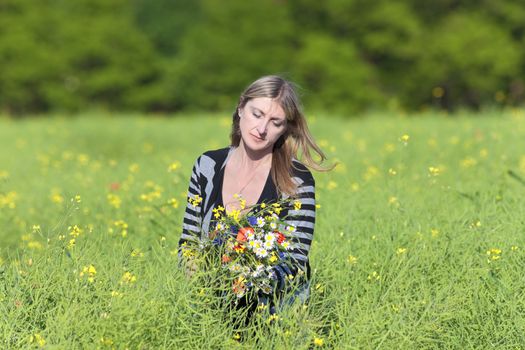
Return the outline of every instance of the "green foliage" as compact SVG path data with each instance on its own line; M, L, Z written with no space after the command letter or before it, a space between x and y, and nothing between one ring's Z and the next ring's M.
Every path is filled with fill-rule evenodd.
M231 1L223 2L207 0L60 1L3 0L0 5L0 111L11 115L55 110L72 111L93 107L116 110L161 111L198 110L232 110L240 93L246 85L262 75L281 74L300 83L306 93L305 105L319 109L356 111L388 105L408 109L433 106L450 110L457 107L478 108L485 105L521 105L525 99L525 23L525 5L512 0L492 1L465 1L443 0L424 3L415 0L387 1L343 0Z
M444 95L440 98L443 105L449 109L461 105L466 105L478 107L484 102L493 101L496 92L505 90L513 78L514 73L520 69L520 60L521 54L518 47L511 39L506 32L479 15L473 14L457 13L446 18L435 26L432 33L421 37L421 45L424 49L411 75L412 81L410 93L411 98L406 100L407 104L412 101L421 101L425 99L430 103L429 92L435 87L440 87L444 89Z
M201 118L185 114L175 118L104 118L98 115L67 119L59 118L14 120L0 119L0 313L0 349L44 348L87 349L312 349L322 342L327 349L481 349L492 343L497 348L519 348L525 341L523 270L525 263L525 238L523 231L525 180L525 110L515 109L507 113L461 114L452 119L436 113L406 117L400 114L369 115L364 119L331 118L324 114L308 121L310 128L330 160L340 163L331 173L316 172L316 227L310 253L313 276L310 302L281 309L273 321L266 312L257 313L248 326L233 326L243 313L229 307L230 301L216 296L218 272L198 270L190 279L179 266L177 256L188 181L195 158L205 150L227 145L230 121L216 114Z

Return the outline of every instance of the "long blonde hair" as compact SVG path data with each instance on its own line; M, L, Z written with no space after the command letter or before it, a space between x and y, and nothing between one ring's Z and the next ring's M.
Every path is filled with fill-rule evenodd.
M286 131L274 145L271 169L271 175L279 193L284 193L291 196L295 194L297 186L292 179L293 173L293 159L299 159L298 150L301 154L301 162L310 168L319 171L331 170L334 166L328 167L320 166L326 157L313 138L309 130L303 113L301 109L299 98L293 84L279 76L271 75L262 77L250 84L241 95L233 116L232 128L230 137L232 146L236 147L240 145L241 136L238 111L244 107L249 100L260 97L266 97L271 98L280 104L286 115L287 125ZM320 158L316 161L313 157L312 151Z

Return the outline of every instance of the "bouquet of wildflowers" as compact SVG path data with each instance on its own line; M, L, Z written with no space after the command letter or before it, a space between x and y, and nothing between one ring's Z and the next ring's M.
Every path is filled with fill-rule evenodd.
M275 277L273 267L280 264L292 264L292 259L289 252L293 245L291 233L295 231L295 227L287 224L279 215L290 204L296 209L300 208L300 201L285 201L268 204L257 205L251 208L245 208L245 201L239 197L241 210L233 210L228 212L221 206L213 209L214 219L210 226L208 237L200 241L198 248L192 249L191 253L187 252L183 255L198 255L211 254L216 257L212 261L220 262L220 269L231 283L231 291L236 297L241 298L249 292L261 292L268 295L273 293Z

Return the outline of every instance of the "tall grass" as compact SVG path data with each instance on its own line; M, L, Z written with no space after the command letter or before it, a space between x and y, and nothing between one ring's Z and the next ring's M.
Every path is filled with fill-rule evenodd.
M176 255L188 179L194 159L205 150L227 146L230 119L226 116L190 116L173 119L137 117L100 117L0 120L0 348L99 349L216 348L306 349L318 347L345 349L438 348L491 348L512 349L525 347L525 295L523 271L525 262L525 114L523 110L448 117L429 114L417 116L373 115L360 121L314 116L309 123L321 146L338 165L331 173L316 174L318 208L315 238L309 258L314 269L311 300L307 305L296 304L281 310L274 318L262 309L245 327L233 325L238 316L196 276L189 278L179 269Z

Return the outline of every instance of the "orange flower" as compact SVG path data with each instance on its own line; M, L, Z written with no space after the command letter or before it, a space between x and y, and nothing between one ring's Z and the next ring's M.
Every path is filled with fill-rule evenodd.
M231 258L227 255L222 255L222 260L221 258L222 263L227 263L231 261Z
M238 295L243 295L246 289L246 286L244 282L244 278L242 277L240 277L234 281L233 282L232 288L234 293Z
M280 244L284 242L285 241L285 237L282 233L278 231L273 231L276 233L277 237L277 242Z
M232 248L237 252L243 253L246 250L245 246L244 246L240 244L237 244Z
M245 228L240 228L237 235L237 241L240 242L246 242L247 240L247 236L249 233L253 234L254 232L253 228L249 227L243 227Z

